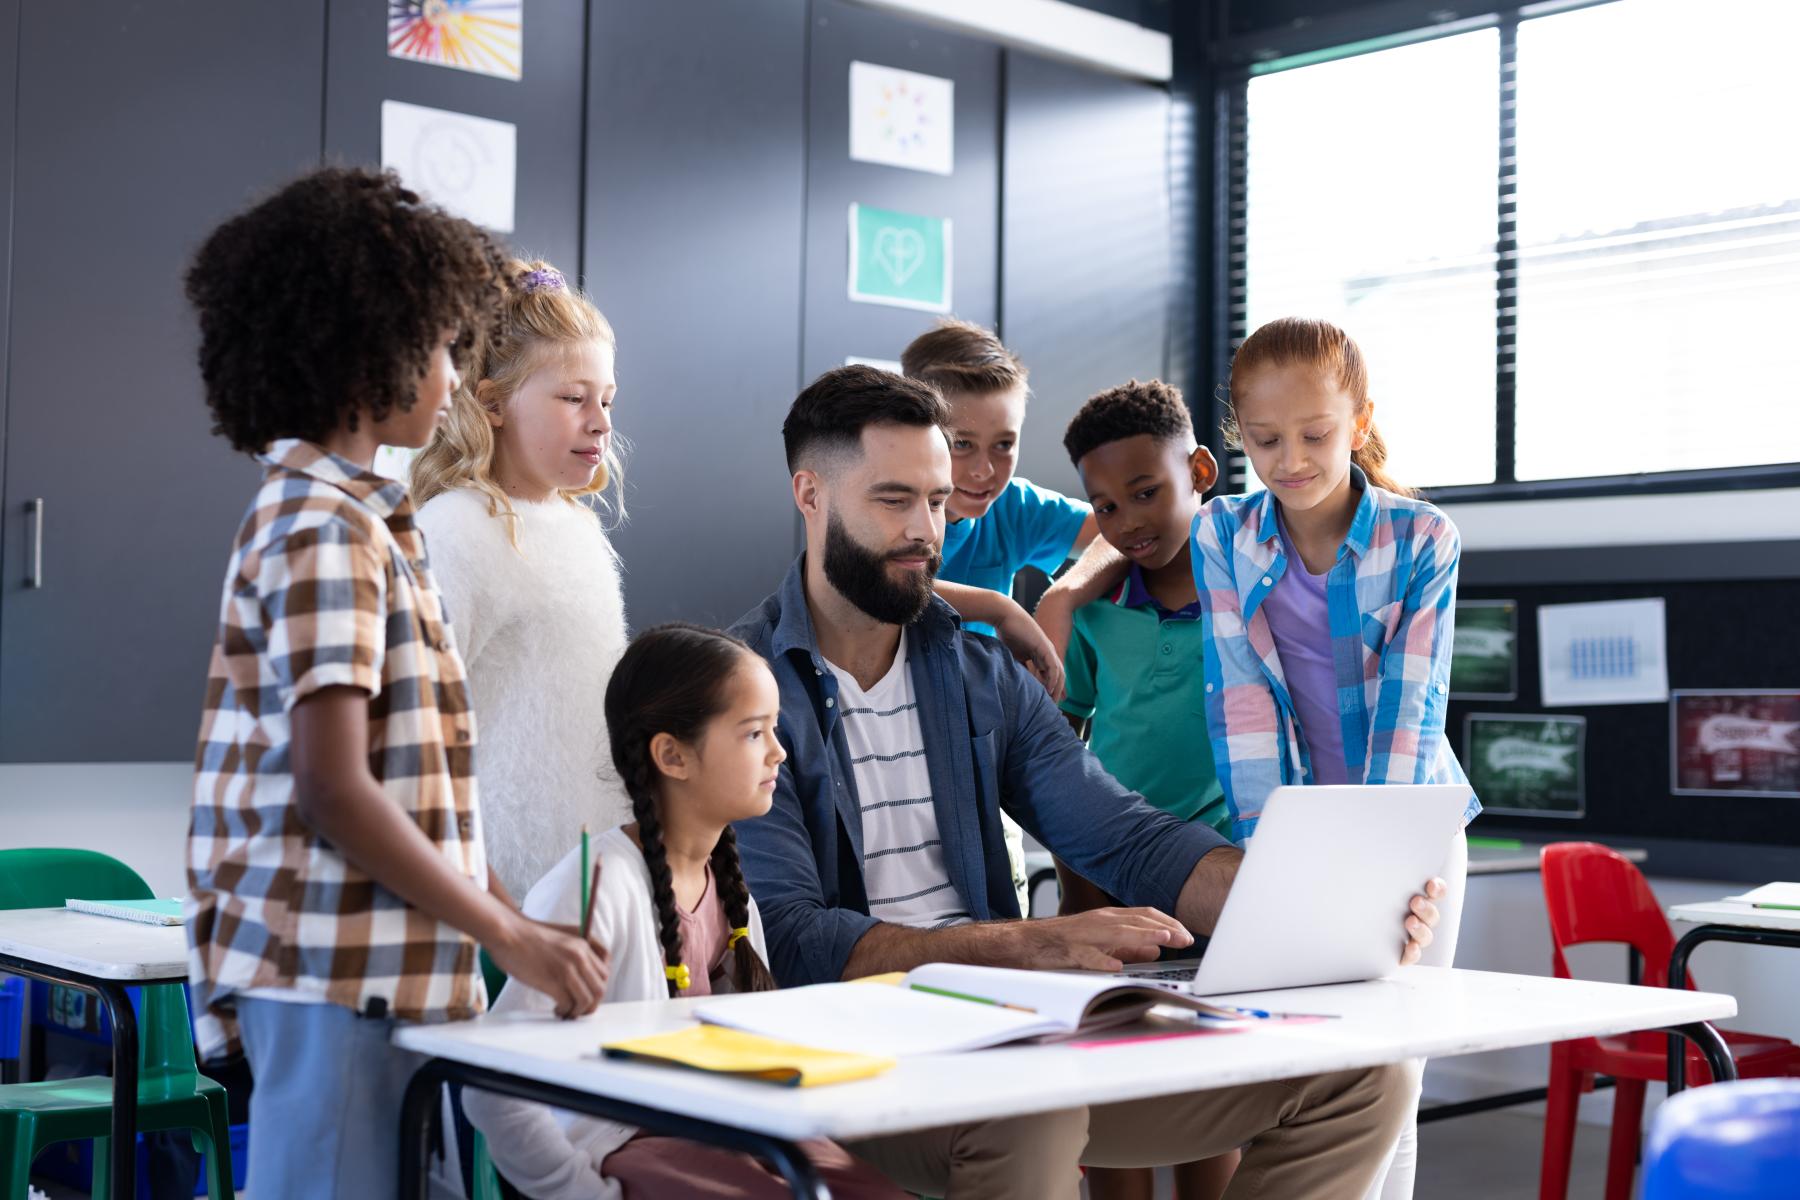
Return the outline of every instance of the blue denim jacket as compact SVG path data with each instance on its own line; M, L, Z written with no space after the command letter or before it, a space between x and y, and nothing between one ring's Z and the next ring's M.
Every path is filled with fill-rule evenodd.
M1172 914L1181 889L1202 854L1230 843L1205 825L1177 820L1112 779L1074 733L1044 689L993 639L963 631L953 610L936 597L910 631L909 656L946 867L968 910L977 920L1019 917L998 813L1002 809L1074 869L1126 904L1152 906ZM785 986L839 980L855 943L873 926L862 873L862 826L854 776L838 714L836 680L819 653L805 597L803 555L778 590L731 629L769 662L780 690L779 737L789 756L780 769L770 813L736 824L744 872L763 917L774 975Z

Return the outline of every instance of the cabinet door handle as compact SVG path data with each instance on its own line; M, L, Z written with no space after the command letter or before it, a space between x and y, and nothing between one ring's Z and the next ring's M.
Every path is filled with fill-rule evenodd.
M30 539L28 549L28 566L25 584L26 588L42 588L44 583L43 560L43 529L45 502L44 498L35 498L26 502L27 511L30 515Z

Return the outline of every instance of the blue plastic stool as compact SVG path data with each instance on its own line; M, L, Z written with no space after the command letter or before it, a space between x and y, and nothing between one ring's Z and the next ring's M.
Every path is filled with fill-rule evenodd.
M1760 1200L1800 1195L1800 1079L1781 1078L1721 1083L1678 1093L1658 1110L1645 1150L1646 1167L1643 1200Z

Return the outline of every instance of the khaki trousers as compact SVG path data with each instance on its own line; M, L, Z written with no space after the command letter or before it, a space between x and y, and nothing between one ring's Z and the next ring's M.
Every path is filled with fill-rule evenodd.
M1256 1197L1301 1200L1361 1200L1416 1101L1415 1072L1404 1064L1203 1092L1065 1110L844 1143L903 1188L951 1200L1073 1200L1079 1189L1078 1163L1099 1167L1148 1167L1187 1162L1248 1145L1225 1200Z

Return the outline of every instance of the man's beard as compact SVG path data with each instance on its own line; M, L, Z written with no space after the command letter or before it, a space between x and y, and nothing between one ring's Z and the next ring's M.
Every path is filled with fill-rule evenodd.
M941 556L928 546L916 543L897 551L873 552L853 539L835 514L829 515L823 567L827 581L852 604L877 621L905 626L920 618L932 596L934 579L941 565ZM923 572L908 572L904 582L896 582L888 572L888 562L899 557L927 559Z

